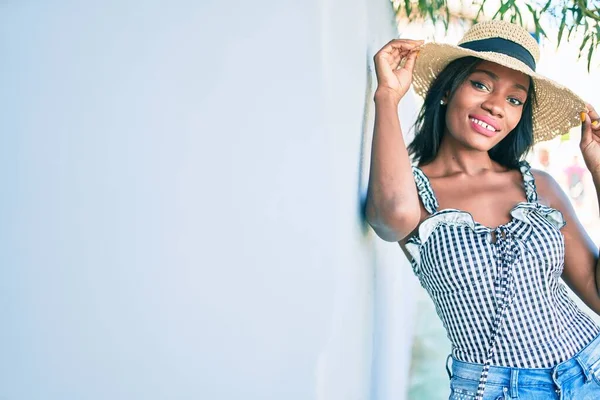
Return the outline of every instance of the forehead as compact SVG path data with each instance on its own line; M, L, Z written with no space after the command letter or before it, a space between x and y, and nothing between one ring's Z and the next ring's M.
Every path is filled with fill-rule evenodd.
M482 70L490 72L497 76L499 80L506 81L510 83L519 84L529 89L530 77L523 73L495 63L484 60L475 67L475 71Z

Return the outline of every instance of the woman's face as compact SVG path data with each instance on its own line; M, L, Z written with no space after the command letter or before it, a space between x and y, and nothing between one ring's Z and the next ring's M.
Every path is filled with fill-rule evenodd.
M456 140L473 149L488 151L508 135L517 125L522 115L529 88L530 80L528 76L522 73L491 62L482 61L457 89L449 100L446 112L446 134L450 135Z

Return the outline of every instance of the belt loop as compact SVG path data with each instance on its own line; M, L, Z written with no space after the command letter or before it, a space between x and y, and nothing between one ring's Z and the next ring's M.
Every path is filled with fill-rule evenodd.
M559 383L559 372L558 370L561 365L561 364L556 365L552 370L552 378L556 387L555 392L559 395L559 399L563 399L562 391L561 387L561 383Z
M586 379L586 383L590 381L591 379L591 372L589 367L581 360L579 356L575 356L576 361L577 361L581 368L584 374Z
M517 368L511 368L510 387L510 396L513 398L518 398L518 379L519 369Z
M446 370L450 380L452 378L452 374L450 368L448 366L448 361L452 358L452 354L451 353L447 356L446 363Z

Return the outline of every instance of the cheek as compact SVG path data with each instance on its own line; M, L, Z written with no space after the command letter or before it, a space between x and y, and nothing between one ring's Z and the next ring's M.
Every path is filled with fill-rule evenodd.
M448 107L445 114L445 121L446 129L450 131L451 133L459 129L457 118L457 111L455 107Z
M446 127L452 130L457 130L462 131L464 128L465 118L464 116L468 114L469 107L462 104L458 102L454 102L449 104L446 110L445 117Z
M507 115L507 119L509 130L510 131L511 131L517 126L520 121L523 114L523 108L517 108L519 109L511 110Z

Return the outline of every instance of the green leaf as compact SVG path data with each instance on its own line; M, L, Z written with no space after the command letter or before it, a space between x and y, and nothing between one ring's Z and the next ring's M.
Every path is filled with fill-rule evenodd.
M449 8L446 3L445 9L445 13L446 17L444 21L444 25L446 32L448 31L450 18L450 13Z
M540 14L543 14L549 7L552 1L553 0L548 0L548 1L542 9L541 8Z
M561 41L565 26L566 26L566 16L567 12L566 8L563 8L563 14L560 25L558 35L558 40L557 47L560 46Z
M581 24L581 21L583 17L583 13L581 9L576 9L575 11L574 9L575 18L575 22L577 25Z
M536 33L539 37L540 33L542 37L548 37L546 33L541 25L538 18L537 20L534 20L536 27Z
M586 35L579 49L579 51L578 60L581 56L582 50L583 50L585 46L589 39L590 39L591 35Z
M577 26L575 25L571 25L568 29L567 41L570 41L571 39L571 35L574 31L575 33L577 29L576 30Z
M476 21L478 20L480 15L483 13L484 7L485 2L482 2L474 19L474 21ZM474 4L473 2L472 4Z
M499 14L502 18L508 9L509 9L510 5L510 0L505 3L503 2L502 1L501 6L491 19L496 19L496 18Z
M523 21L520 9L515 5L514 4L513 9L519 20L519 23L522 27L523 25Z
M411 4L410 0L404 0L405 9L406 11L407 17L410 17L412 10Z
M588 73L590 72L591 62L592 57L594 48L594 40L592 37L592 42L589 47L587 61L587 67Z
M538 37L541 33L544 37L548 37L547 36L541 25L539 21L539 16L537 12L531 5L527 4L526 5L534 20L535 29L535 33Z

